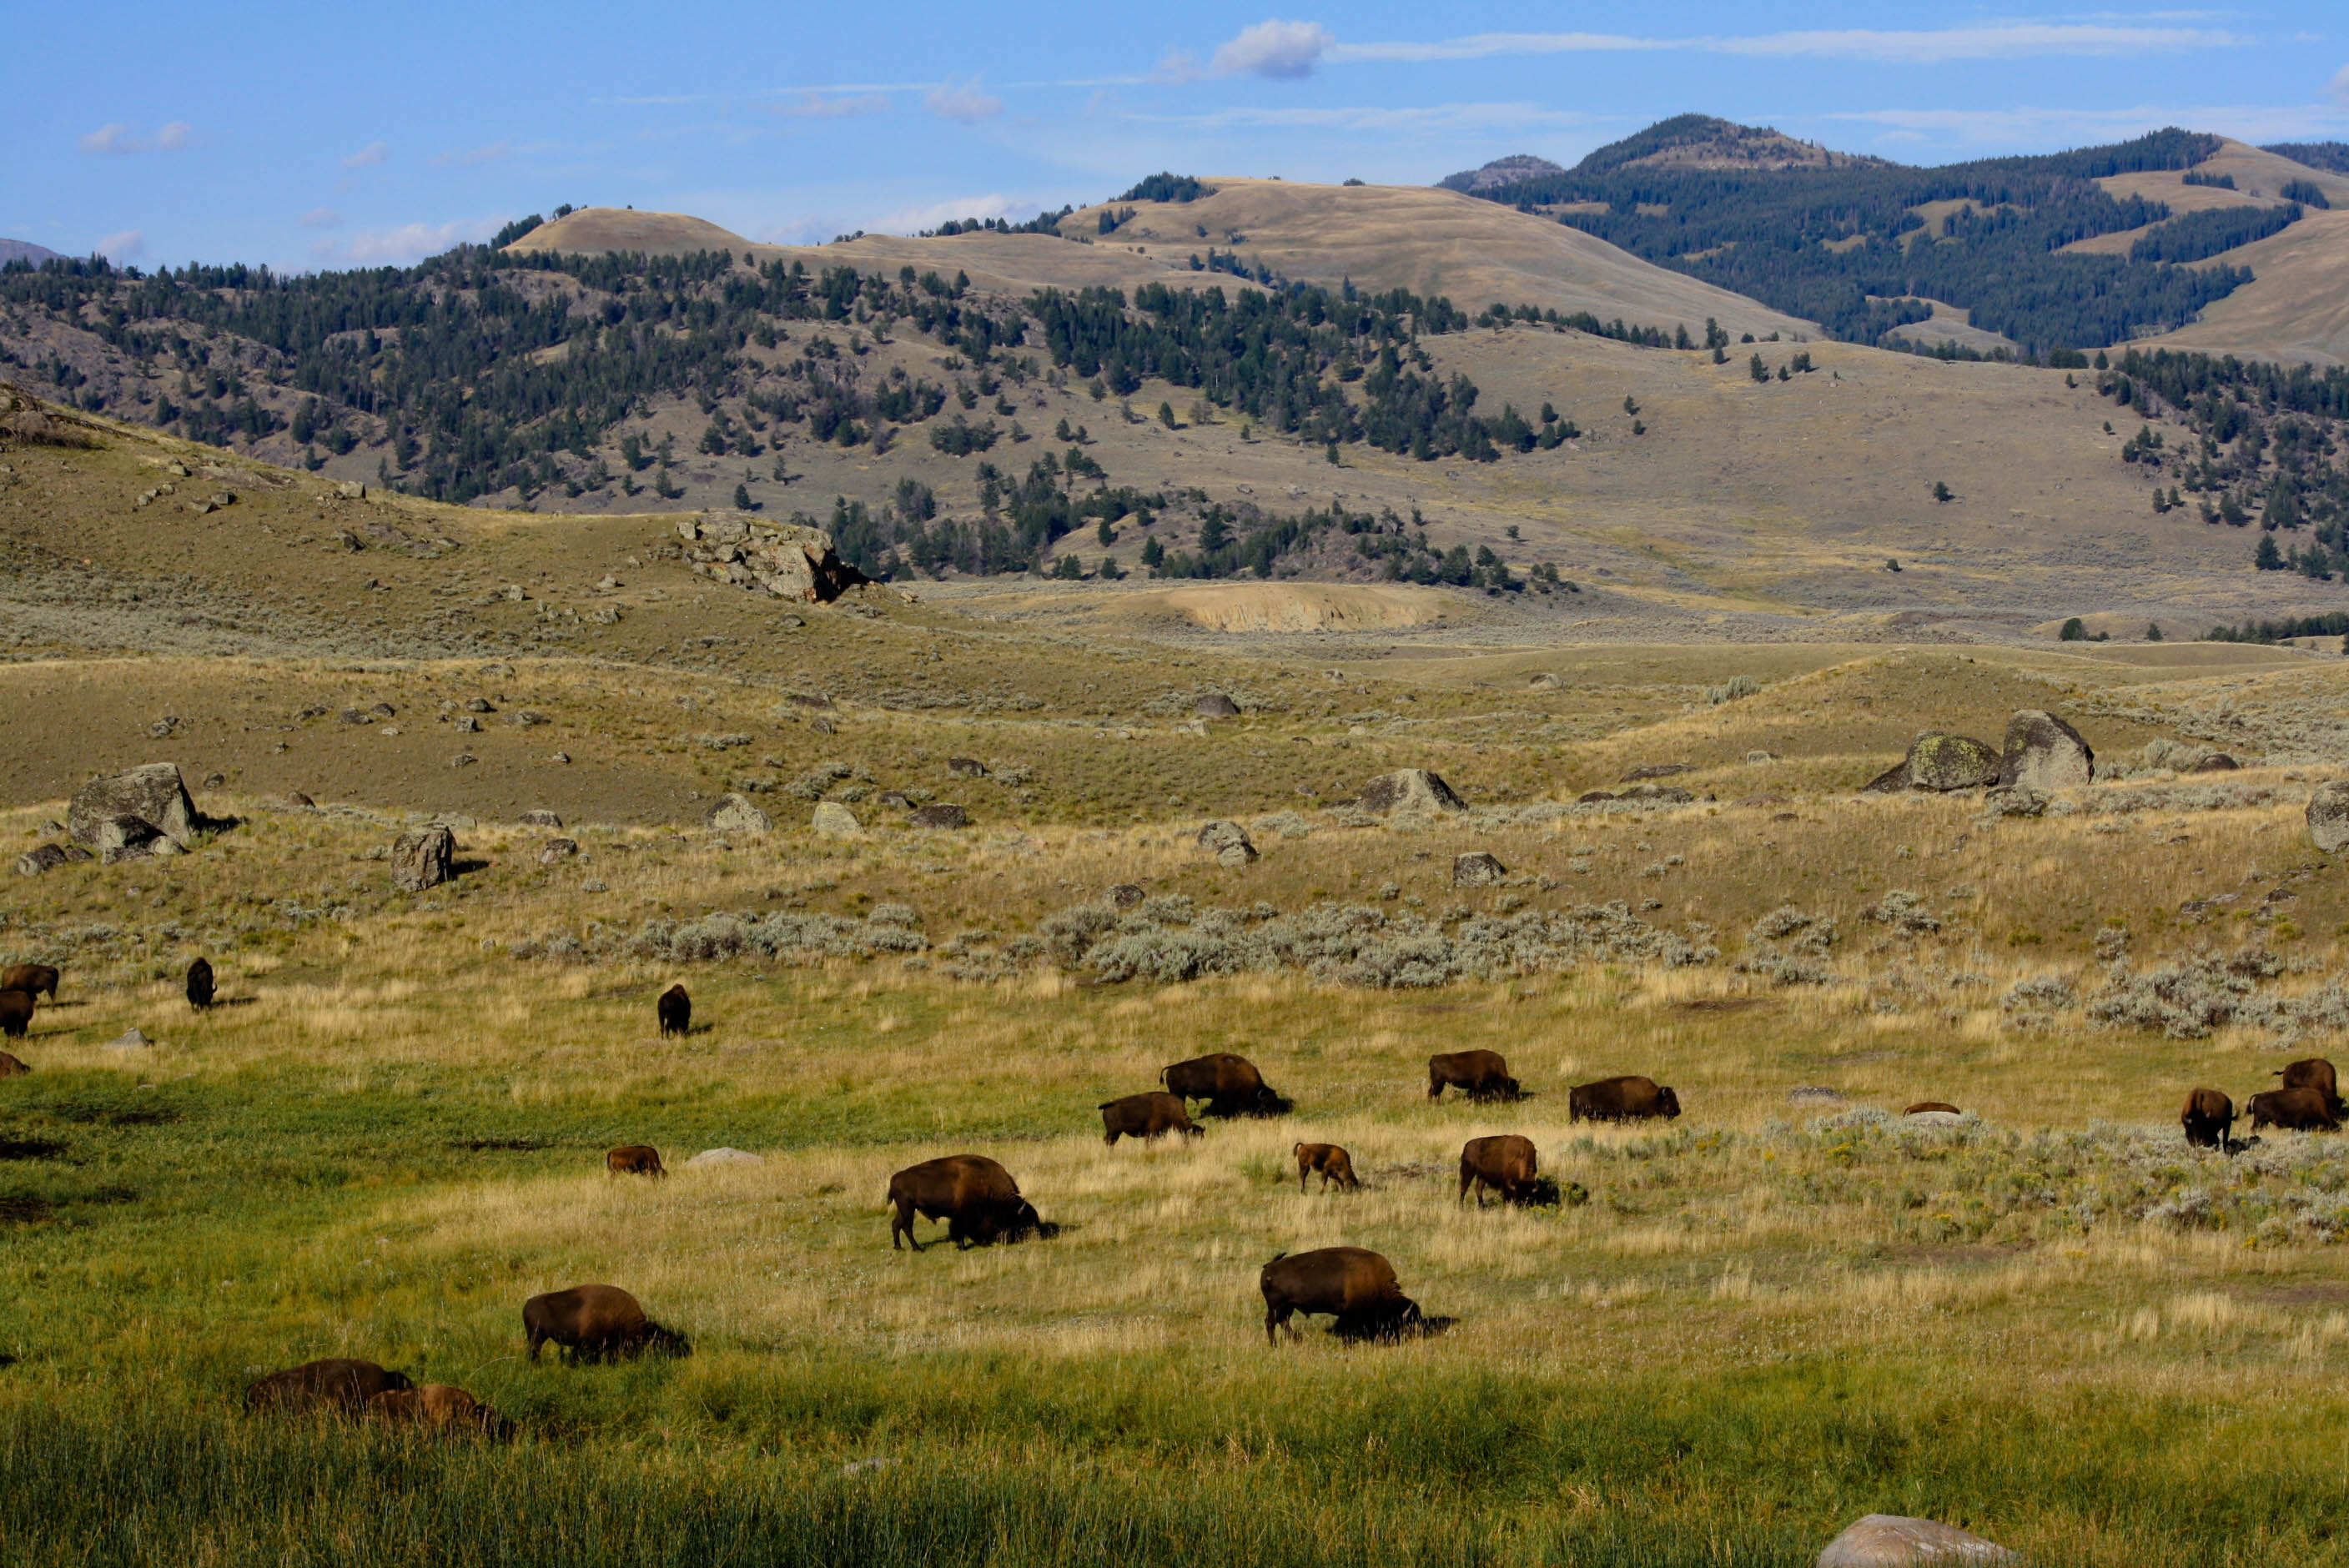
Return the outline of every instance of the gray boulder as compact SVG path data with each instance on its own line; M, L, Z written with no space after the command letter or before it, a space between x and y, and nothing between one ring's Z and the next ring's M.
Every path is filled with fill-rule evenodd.
M1977 739L1931 730L1917 737L1902 762L1864 786L1864 792L1897 792L1909 789L1937 792L1987 787L1999 781L2002 756Z
M861 830L861 823L847 805L833 801L820 801L814 806L811 826L819 834L829 836L844 836L855 834Z
M949 757L946 762L949 773L958 777L981 778L988 776L989 770L984 763L978 759L966 757Z
M153 1043L139 1027L132 1026L112 1040L107 1042L104 1048L116 1051L129 1052L150 1048Z
M1560 689L1564 684L1561 678L1553 672L1540 672L1534 675L1527 683L1530 690L1543 691Z
M2069 723L2044 710L2019 710L2013 715L2006 730L1998 779L2000 786L2041 792L2087 786L2093 776L2093 750Z
M452 830L443 824L428 824L402 832L390 848L391 878L396 889L417 893L444 883L453 876L455 841Z
M908 820L910 825L918 829L951 830L968 827L971 821L967 810L958 804L936 803L920 807L910 813Z
M1106 896L1112 906L1119 910L1132 909L1143 902L1145 892L1138 883L1120 883L1112 886L1107 890Z
M555 830L559 830L565 825L557 812L547 809L533 809L523 812L519 820L522 825Z
M2229 754L2221 752L2213 754L2199 761L2186 770L2189 775L2204 774L2237 770L2240 766L2237 760Z
M1200 717L1212 719L1235 717L1240 714L1240 707L1227 696L1221 693L1208 693L1199 697L1195 704L1195 713Z
M1440 776L1427 769L1409 769L1375 777L1363 787L1357 803L1363 811L1381 815L1398 811L1437 811L1454 812L1466 810L1466 804Z
M1987 791L1983 799L1986 810L1996 816L2033 818L2043 816L2048 808L2048 798L2033 788L2001 785Z
M757 1166L765 1164L763 1157L730 1147L721 1147L701 1151L683 1161L682 1169L708 1169L728 1166Z
M1497 884L1506 877L1506 869L1497 858L1488 852L1473 852L1456 855L1451 879L1455 886L1481 886Z
M2306 810L2306 820L2311 837L2316 848L2323 852L2333 853L2349 845L2349 781L2337 780L2318 786L2310 798Z
M39 875L68 862L69 856L62 847L54 843L46 843L24 853L16 860L15 868L18 874L27 876Z
M567 837L554 837L547 840L539 848L537 858L542 865L552 866L576 856L580 851L575 841Z
M1258 852L1243 827L1236 821L1216 820L1204 825L1196 836L1197 846L1214 854L1219 865L1231 868L1246 866L1258 858Z
M120 851L132 842L168 838L182 850L193 837L198 819L177 765L157 762L91 779L76 791L68 806L67 827L72 841L94 851ZM144 832L125 825L139 824Z
M730 793L723 796L704 812L703 825L713 832L764 834L772 830L773 822L771 818L740 793Z
M1636 767L1622 776L1619 782L1629 783L1673 776L1692 770L1692 765L1683 762L1643 765Z
M1927 1519L1872 1514L1861 1518L1826 1545L1816 1561L1816 1568L1955 1568L1963 1564L2013 1563L2020 1560L2016 1553L1963 1530Z

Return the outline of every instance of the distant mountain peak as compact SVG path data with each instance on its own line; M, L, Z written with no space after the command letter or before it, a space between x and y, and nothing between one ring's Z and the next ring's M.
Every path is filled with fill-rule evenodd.
M38 266L48 261L66 259L61 253L30 242L11 239L0 238L0 265L21 261Z
M1593 151L1574 170L1586 176L1625 167L1756 170L1885 167L1887 160L1840 152L1785 135L1773 128L1746 126L1711 116L1688 114L1668 119L1619 141Z
M1477 169L1455 173L1439 181L1440 188L1472 193L1528 179L1566 172L1561 166L1536 155L1517 154L1494 160Z

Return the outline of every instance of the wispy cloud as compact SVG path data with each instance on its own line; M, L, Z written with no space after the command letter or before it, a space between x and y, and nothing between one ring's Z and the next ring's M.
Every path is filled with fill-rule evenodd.
M354 265L388 265L412 263L465 242L480 242L492 237L506 218L493 217L438 223L413 222L398 226L357 232L344 241L323 240L313 248L312 257L323 262L339 262Z
M184 121L172 121L164 125L151 136L139 136L128 123L110 122L78 138L78 146L84 153L119 155L177 150L189 146L193 129Z
M97 253L118 265L127 264L145 253L146 245L142 231L132 229L109 235L100 240L96 248Z
M946 222L970 219L1009 218L1018 207L1033 212L1034 203L1019 203L999 192L983 195L958 197L902 209L864 221L863 227L871 232L905 234L936 228Z
M495 142L462 151L442 153L431 160L436 166L476 166L501 161L511 156L514 149L509 139L502 139Z
M925 95L925 103L930 111L941 117L967 125L976 124L998 115L1003 107L1001 99L980 90L977 77L962 82L949 82L932 88Z
M2328 81L2324 91L2326 96L2337 102L2349 106L2349 66L2345 66Z
M381 164L388 157L389 150L386 141L378 139L340 160L341 168L357 169Z
M1878 126L1891 135L1915 139L1931 139L1968 145L2044 146L2053 144L2079 145L2132 136L2170 125L2216 131L2252 142L2323 138L2349 133L2349 109L2327 105L2143 106L2108 109L2057 105L2012 107L1992 109L1891 109L1832 112L1820 117L1828 120Z
M883 93L874 92L840 96L808 89L783 101L761 106L769 112L789 118L827 119L853 117L887 111L891 106L889 98Z
M302 228L315 230L326 230L339 227L343 222L343 216L339 211L330 208L321 207L312 210L303 214L297 222Z
M1857 59L1886 64L1932 64L2047 57L2118 57L2248 46L2253 40L2232 31L2202 26L2089 22L2013 22L1935 29L1812 29L1750 35L1702 35L1677 37L1588 32L1518 32L1477 34L1446 40L1344 43L1330 40L1321 56L1333 62L1414 63L1582 53L1692 52L1757 57Z
M1204 131L1237 127L1281 127L1362 131L1421 132L1451 129L1519 128L1572 128L1593 124L1596 118L1578 111L1554 109L1526 102L1474 102L1421 106L1295 107L1241 107L1186 115L1138 114L1123 117L1139 123L1177 125Z
M1218 76L1252 75L1265 77L1293 79L1309 76L1319 60L1337 46L1336 36L1321 24L1273 19L1250 26L1217 47L1209 63L1208 71Z

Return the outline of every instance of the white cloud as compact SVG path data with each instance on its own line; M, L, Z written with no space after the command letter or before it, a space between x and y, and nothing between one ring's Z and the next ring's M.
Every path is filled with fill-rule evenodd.
M301 227L315 230L339 228L344 219L339 211L320 206L303 214L298 221Z
M355 169L378 165L386 160L389 150L387 143L379 139L371 142L357 151L343 158L340 161L342 168Z
M510 156L513 150L510 139L502 140L460 152L443 153L431 160L436 166L446 166L453 163L460 166L475 166L500 161Z
M191 134L191 127L185 121L173 121L162 126L154 139L153 146L160 150L175 150L186 147Z
M1237 36L1217 47L1208 67L1216 75L1253 75L1275 78L1296 78L1309 76L1321 58L1337 47L1336 36L1319 23L1282 21L1275 19L1245 27Z
M116 122L105 125L79 138L79 147L85 153L117 153L136 150L129 144L131 129L126 124Z
M985 195L959 197L902 209L865 221L861 226L870 232L906 234L937 227L946 222L970 219L1009 218L1021 204L999 192ZM1026 202L1023 209L1031 216L1036 205Z
M406 264L465 242L482 242L493 235L505 219L486 218L434 224L419 222L357 232L343 242L324 241L313 248L313 255L323 261L336 261L360 266Z
M999 113L1003 105L1000 99L979 90L978 80L973 78L962 83L949 82L932 88L926 94L925 104L933 113L966 125L977 124Z
M771 112L783 117L822 119L844 118L887 111L891 102L885 95L875 92L847 96L837 96L816 90L806 90L785 101L763 106Z
M2328 81L2324 91L2326 96L2345 105L2349 105L2349 66L2345 66Z
M1911 140L1931 138L1960 144L2042 147L2051 144L2086 145L2126 138L2172 125L2213 131L2254 143L2289 139L2320 139L2349 133L2349 111L2323 105L2176 105L2097 109L2068 106L2021 106L1994 109L1894 109L1828 113L1824 119L1878 126L1890 137Z
M189 145L193 129L187 122L174 121L163 125L152 138L137 135L129 125L120 122L110 122L78 139L80 150L92 154L132 154L181 150Z
M133 229L109 235L100 240L95 252L118 265L127 264L145 253L146 245L142 231Z
M2243 46L2252 40L2226 30L2180 26L2016 22L1947 28L1909 30L1840 29L1801 30L1747 36L1706 35L1670 37L1577 32L1479 34L1438 42L1330 43L1326 57L1341 62L1412 63L1577 53L1685 51L1747 57L1858 59L1885 64L1923 64L2049 57L2112 57Z

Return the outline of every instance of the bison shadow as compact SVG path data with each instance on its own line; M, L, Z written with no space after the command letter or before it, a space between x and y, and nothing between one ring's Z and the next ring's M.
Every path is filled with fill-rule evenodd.
M1451 1316L1430 1317L1423 1315L1415 1303L1407 1303L1402 1311L1370 1311L1339 1314L1327 1333L1347 1345L1400 1344L1408 1339L1439 1337L1458 1321Z
M1261 1119L1289 1115L1293 1110L1295 1102L1290 1098L1276 1093L1267 1088L1252 1100L1212 1099L1201 1113L1205 1116L1230 1119L1245 1117Z

